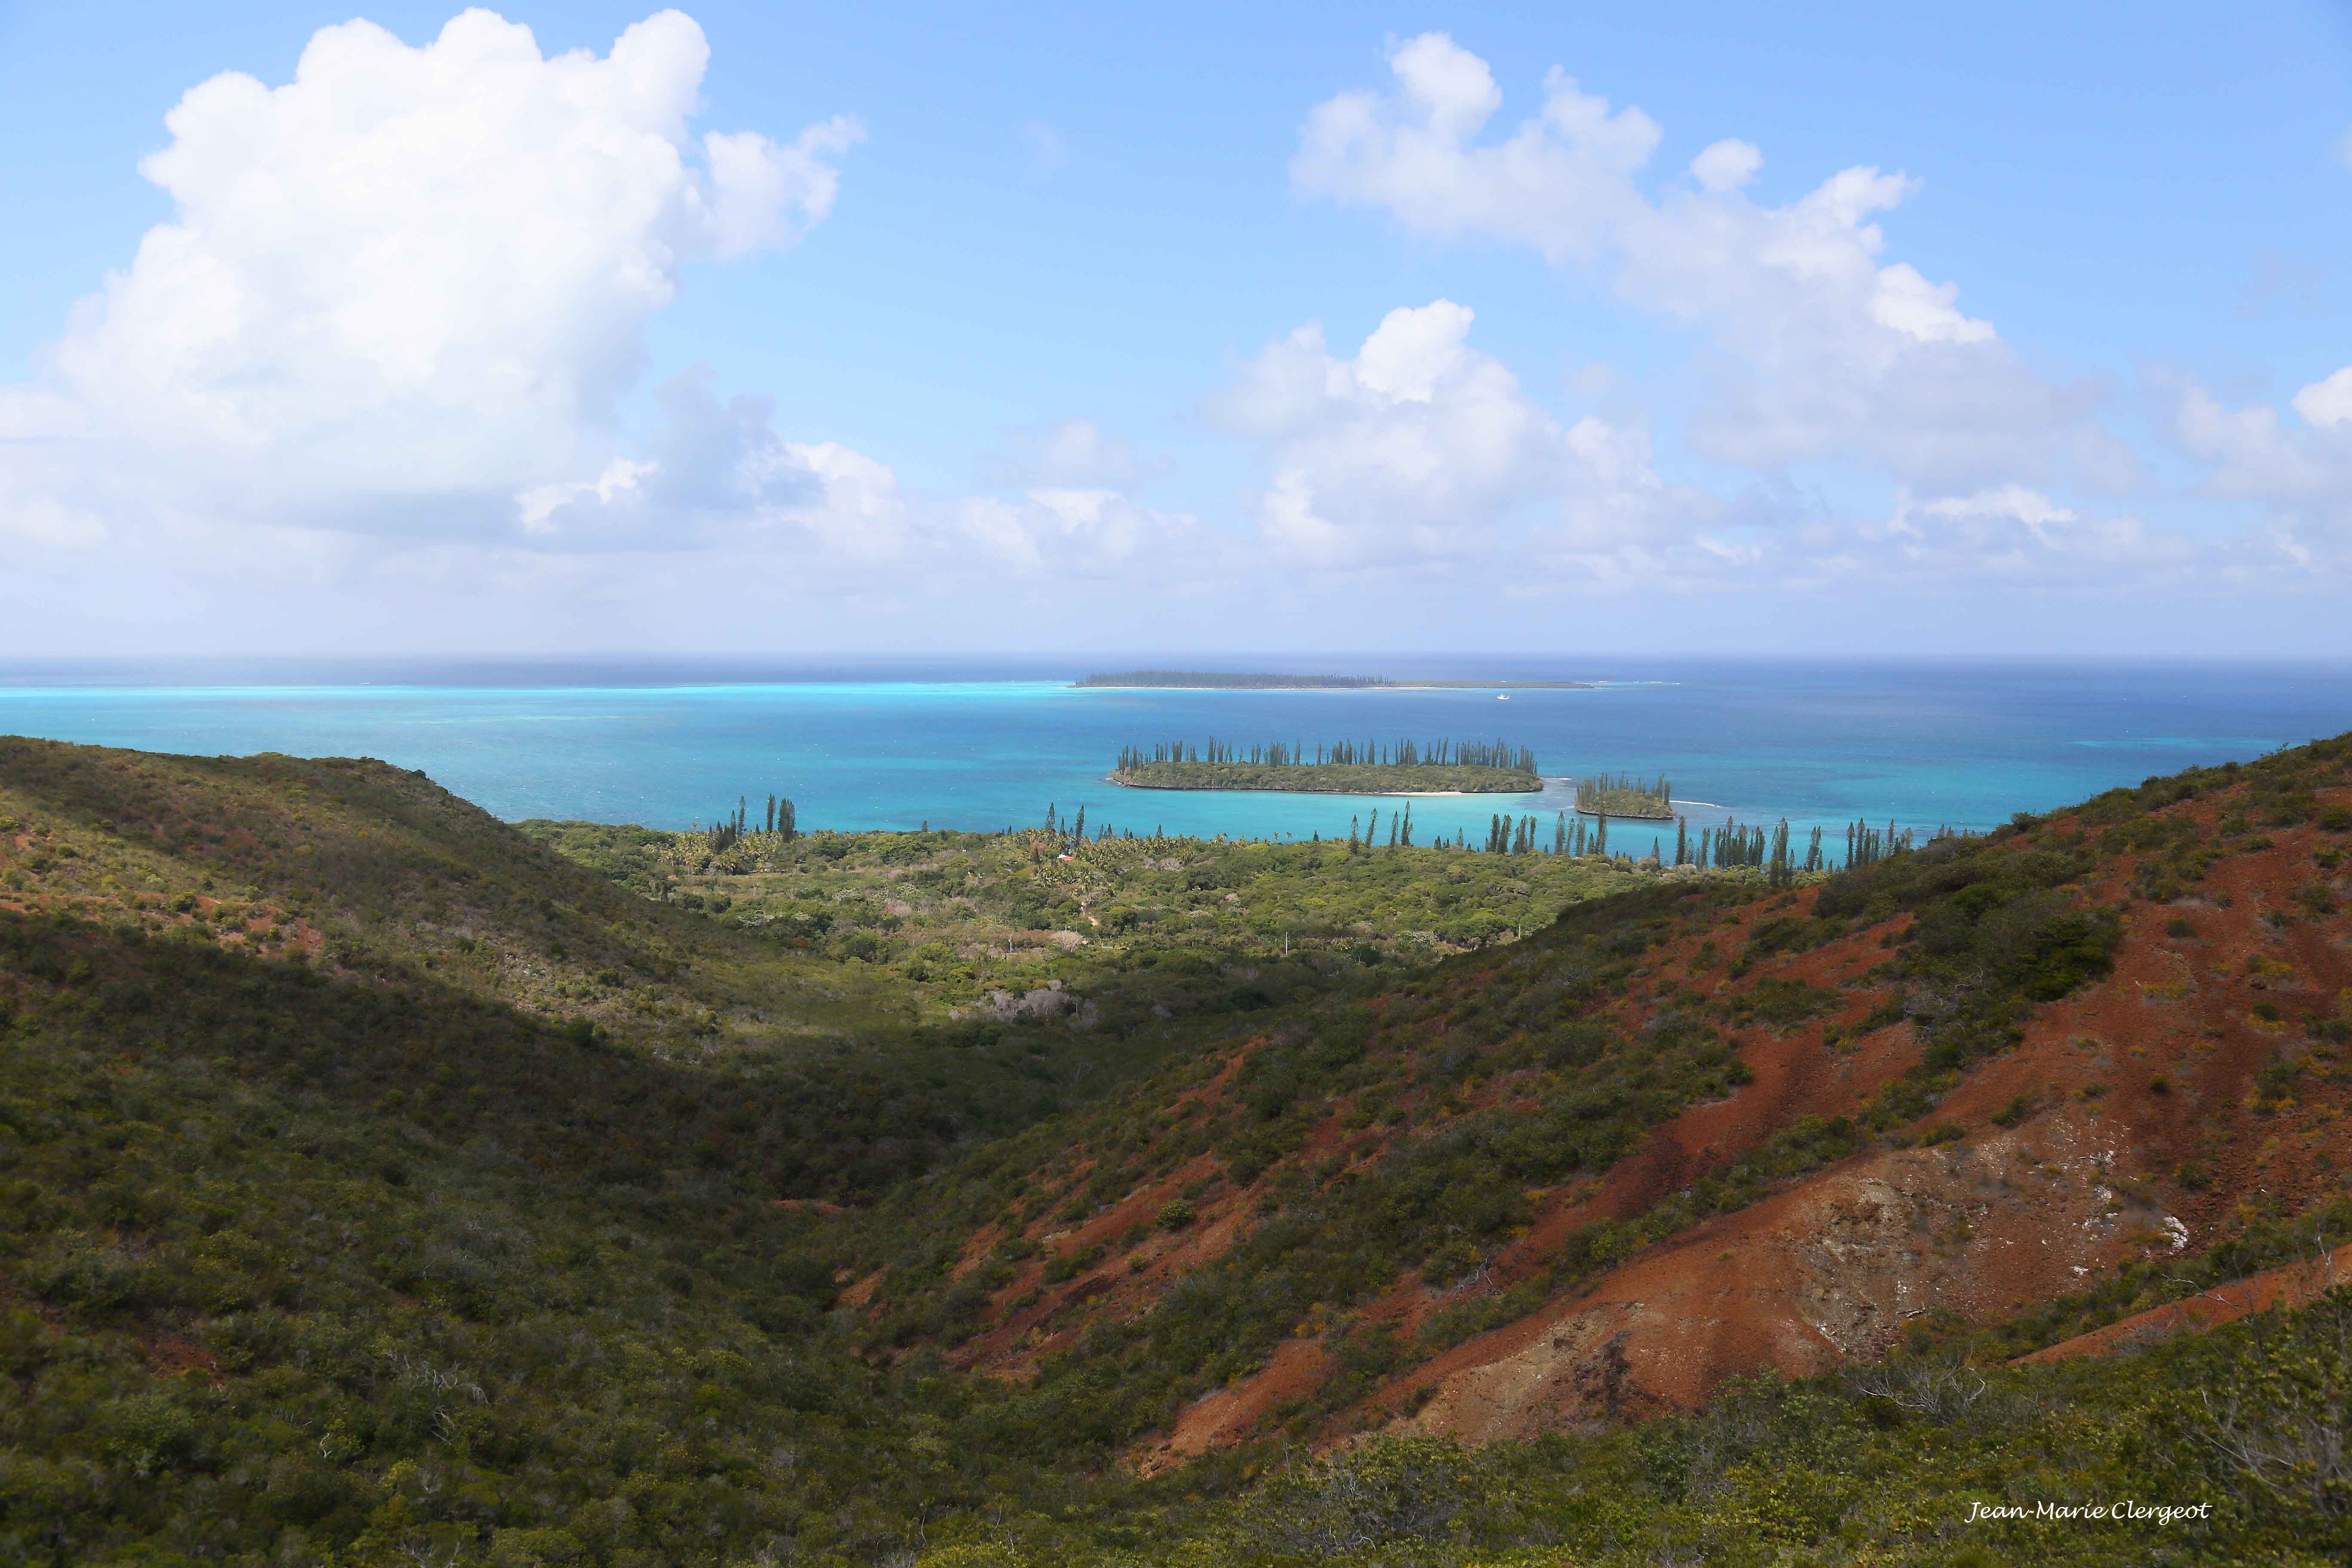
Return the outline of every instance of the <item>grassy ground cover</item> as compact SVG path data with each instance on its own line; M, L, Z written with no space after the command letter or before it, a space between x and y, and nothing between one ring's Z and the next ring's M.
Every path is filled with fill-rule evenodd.
M757 835L714 854L706 835L583 823L523 822L520 832L630 889L802 952L850 960L911 983L935 1008L970 1009L996 989L1022 993L1055 980L1114 1010L1199 1012L1266 982L1266 964L1287 958L1323 974L1420 963L1508 941L1548 921L1562 905L1633 888L1646 879L1622 858L1479 854L1451 849L1148 837L1070 839L1055 834L822 833L789 841ZM1234 964L1261 970L1245 980L1227 973Z

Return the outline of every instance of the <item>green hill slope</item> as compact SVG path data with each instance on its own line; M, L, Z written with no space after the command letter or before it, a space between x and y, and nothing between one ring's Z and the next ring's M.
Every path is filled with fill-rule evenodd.
M1107 1083L1150 1063L1182 1035L1110 1040L1038 1018L948 1031L948 1003L890 967L835 959L680 906L638 897L416 775L370 761L167 757L0 737L0 910L89 921L116 936L190 942L348 982L494 1004L544 1026L616 1043L623 1050L761 1084L750 1116L782 1195L851 1199L925 1165L959 1139L1019 1126L1061 1105L1074 1079ZM1255 986L1249 1003L1266 1005L1288 988L1279 974Z
M1456 855L1477 876L1582 892L1620 886L1524 940L1415 947L1328 917L1287 964L1251 915L1188 945L1137 931L1018 961L1103 999L1097 1017L958 1018L998 960L854 954L731 917L862 900L937 872L940 930L1009 938L1015 899L1059 888L1082 913L1157 899L1263 911L1430 898L1447 855L1185 847L1176 872L930 836L863 836L824 862L678 875L702 911L627 892L636 859L588 869L415 777L373 763L165 758L0 741L0 1558L42 1563L1003 1563L2109 1562L2116 1535L2063 1519L1969 1525L1966 1500L2208 1506L2212 1516L2134 1526L2134 1560L2318 1562L2348 1549L2341 1300L2113 1363L2004 1369L2008 1356L2317 1245L2338 1211L2284 1206L2342 1169L2342 1011L2308 979L2336 962L2347 744L2175 779L1799 889ZM2200 1250L2095 1279L2002 1325L1925 1318L1888 1373L1740 1387L1711 1411L1475 1450L1413 1435L1312 1458L1297 1447L1403 1415L1419 1367L1843 1162L1978 1135L1983 1112L1953 1110L2065 1008L2088 1006L2172 927L2193 928L2206 987L2256 984L2246 1055L2168 1197L2200 1226ZM1645 1163L1676 1117L1748 1102L1744 1063L1897 1036L1916 1047L1842 1120L1763 1113L1741 1158L1680 1173ZM1136 1458L1213 1397L1265 1389L1263 1415L1180 1468L1137 1479ZM2173 1097L2113 1068L2090 1105L2127 1142L2156 1140ZM594 833L538 829L585 857ZM2224 953L2223 912L2251 933Z

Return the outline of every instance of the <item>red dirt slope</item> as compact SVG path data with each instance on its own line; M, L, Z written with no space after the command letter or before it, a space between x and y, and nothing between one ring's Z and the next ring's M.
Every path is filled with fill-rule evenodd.
M2346 1245L2320 1258L2262 1271L2196 1296L2146 1310L2017 1359L2022 1364L2102 1354L2156 1342L2183 1332L2204 1331L2254 1312L2306 1304L2326 1291L2352 1280L2352 1245Z
M2294 1056L2286 1012L2334 1011L2352 996L2352 939L2342 918L2272 923L2285 891L2309 885L2315 856L2328 857L2335 836L2306 826L2217 867L2196 899L2132 909L2111 977L2036 1014L2022 1045L1977 1068L1927 1120L1972 1128L1966 1139L1936 1149L1865 1153L1628 1261L1584 1296L1458 1348L1370 1402L1392 1408L1424 1386L1436 1390L1414 1424L1475 1438L1522 1435L1603 1414L1696 1405L1725 1376L1769 1367L1792 1375L1886 1352L1907 1317L1938 1309L1979 1325L2081 1287L2126 1258L2201 1248L2263 1208L2291 1213L2341 1187L2352 1157L2346 1072L2332 1065L2300 1076L2292 1100L2266 1100L2257 1086L2264 1068ZM1713 1134L1708 1107L1660 1131L1684 1151ZM1985 1123L2021 1097L2053 1108L2007 1131ZM2224 1321L2211 1303L2154 1313L2170 1323ZM2194 1192L2175 1179L2189 1164L2206 1166ZM1762 1089L1777 1064L1751 1057ZM2125 896L2121 867L2114 885L2094 895ZM2270 1285L2246 1289L2266 1304Z
M1674 1013L1726 1025L1749 1079L1724 1099L1684 1107L1601 1174L1526 1194L1532 1212L1465 1280L1442 1289L1407 1269L1373 1300L1314 1307L1255 1371L1195 1401L1129 1457L1146 1471L1280 1427L1294 1434L1339 1360L1339 1336L1386 1328L1408 1368L1312 1429L1324 1441L1388 1424L1487 1439L1700 1404L1725 1377L1769 1369L1797 1375L1884 1354L1916 1323L1987 1326L2102 1281L2127 1260L2193 1256L2263 1217L2294 1214L2343 1190L2352 1165L2352 1074L2337 1048L2352 1032L2351 789L2340 746L2295 774L2215 769L2177 794L2151 788L2120 808L2061 814L1996 839L1983 853L2052 856L2092 869L2056 893L2117 925L2105 975L2024 1016L2015 1043L1936 1083L1934 1109L1842 1161L1783 1181L1743 1209L1714 1215L1541 1300L1523 1317L1423 1359L1411 1347L1437 1313L1541 1282L1597 1221L1633 1221L1725 1173L1805 1119L1856 1118L1921 1064L1923 1046L1909 1019L1938 1004L1900 977L1910 913L1860 925L1814 921L1814 888L1724 907L1696 889L1591 1016L1629 1038ZM1438 1138L1460 1119L1500 1109L1538 1112L1559 1077L1505 1058L1449 1088L1421 1072L1402 1123L1358 1110L1344 1090L1310 1101L1300 1143L1253 1181L1218 1183L1215 1153L1155 1162L1153 1149L1077 1152L1043 1189L1055 1206L1100 1182L1105 1158L1136 1165L1134 1184L1075 1223L1033 1219L1017 1243L1031 1247L954 1359L1017 1379L1097 1321L1139 1317L1188 1273L1216 1264L1306 1179L1327 1193L1405 1139ZM1238 1110L1237 1070L1268 1042L1251 1038L1163 1118L1171 1137ZM1452 971L1444 1007L1473 1013L1502 972ZM1416 1061L1448 1051L1453 1013L1440 1011L1402 1047ZM1150 1227L1161 1205L1200 1191L1197 1222L1175 1232ZM994 1226L967 1238L964 1268L976 1267L1007 1238ZM1767 994L1805 1003L1774 1015ZM1083 1251L1097 1259L1051 1283Z

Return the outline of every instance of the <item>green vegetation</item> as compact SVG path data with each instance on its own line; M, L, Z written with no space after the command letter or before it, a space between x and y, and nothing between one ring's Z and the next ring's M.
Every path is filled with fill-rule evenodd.
M1396 683L1381 678L1317 675L1294 675L1159 670L1137 670L1091 674L1071 684L1076 688L1211 689L1362 689L1390 687Z
M1897 831L1891 821L1882 831L1858 820L1846 827L1846 854L1843 864L1845 868L1853 868L1874 865L1887 856L1916 847L1916 835L1910 830ZM1818 849L1820 835L1816 829L1814 842ZM1938 837L1949 836L1939 830Z
M1444 741L1423 745L1404 738L1391 743L1344 742L1317 748L1310 762L1303 747L1279 742L1243 749L1211 739L1204 748L1178 742L1123 749L1109 781L1129 787L1160 789L1251 790L1355 794L1467 793L1537 793L1543 787L1533 752L1506 743Z
M2352 1472L2340 1454L2352 1392L2352 1287L2305 1309L2117 1358L2005 1370L1926 1353L1808 1381L1734 1383L1706 1413L1471 1449L1432 1438L1385 1438L1270 1467L1263 1482L1229 1500L1113 1512L1088 1530L1040 1520L997 1543L939 1549L921 1563L1174 1563L1210 1564L1445 1564L1449 1568L1643 1568L1659 1563L1895 1563L1948 1568L2001 1565L2242 1563L2317 1568L2352 1549ZM1971 1520L1973 1506L2023 1506L2025 1517ZM2089 1510L2148 1510L2119 1518Z
M396 990L419 985L511 1011L532 1025L620 1041L666 1060L779 1075L787 1093L762 1109L790 1195L853 1198L929 1166L938 1151L979 1132L1017 1126L1055 1109L1072 1079L1108 1082L1153 1065L1176 1038L1075 1033L1058 1020L1016 1017L973 1037L939 1038L957 994L912 985L887 967L842 960L630 891L556 854L415 775L373 762L174 758L0 738L0 910L82 922L148 942L199 943L355 984ZM710 836L609 829L624 844L684 845L707 855ZM1286 994L1286 973L1261 980L1249 1004L1267 1006ZM801 849L769 836L748 837L722 853Z
M750 836L772 837L778 843L789 843L798 837L796 808L792 800L772 795L768 797L762 826L751 826L747 798L740 798L733 814L702 831L706 853L712 857L723 856Z
M833 1291L820 1221L772 1204L796 1178L772 1163L829 1155L815 1130L772 1118L798 1075L783 1064L743 1073L665 1062L630 1044L538 1026L434 984L352 984L301 966L65 920L0 921L10 1018L0 1064L0 1555L19 1563L263 1561L704 1562L789 1536L823 1550L887 1542L942 1495L918 1455L953 1407L841 1354L825 1325ZM842 1134L890 1106L845 1082L824 1119Z
M1654 782L1646 784L1627 774L1579 778L1576 782L1575 810L1585 815L1663 820L1675 819L1668 781L1661 774Z
M416 776L368 762L167 758L4 739L0 753L0 1559L47 1565L1015 1565L2046 1563L2338 1561L2352 1549L2352 1297L2102 1362L2006 1368L2008 1356L2336 1239L2341 1213L2249 1221L2208 1252L2126 1270L2002 1326L1923 1318L1886 1367L1727 1388L1710 1410L1475 1449L1393 1436L1311 1457L1290 1442L1391 1415L1396 1373L1576 1289L1633 1252L1855 1151L1949 1137L1947 1096L2028 1016L2108 971L2119 917L2088 889L2128 856L2136 886L2188 889L2344 784L2347 742L2149 783L1981 837L1881 842L1832 874L1782 833L1728 828L1656 872L1601 854L1536 853L1534 819L1515 818L1494 855L1372 841L1272 845L1087 835L1076 822L1002 835L800 833L785 805L683 835L572 822L503 826ZM1503 1256L1548 1194L1601 1181L1677 1109L1738 1092L1743 1038L1902 1020L1920 1057L1852 1118L1795 1121L1724 1168L1571 1231L1528 1273ZM1320 1359L1255 1442L1139 1481L1119 1463L1131 1442L1301 1335ZM1968 1518L1969 1501L2105 1503L2210 1508L2161 1526ZM1834 991L1783 967L1830 942L1867 936L1878 968ZM1366 1309L1400 1288L1443 1293L1409 1332ZM1160 1260L1215 1233L1230 1242L1171 1276ZM2183 834L2178 806L2218 795L2218 826ZM2285 929L2334 917L2300 898L2269 910ZM2295 1091L2284 1058L2263 1103Z
M1261 1222L1248 1237L1137 1318L1092 1321L1072 1343L1045 1359L1020 1400L1031 1424L1114 1448L1170 1420L1191 1399L1250 1369L1318 1308L1335 1314L1339 1372L1290 1416L1302 1422L1342 1408L1440 1343L1400 1343L1383 1331L1347 1329L1347 1313L1409 1271L1441 1285L1475 1274L1528 1215L1528 1187L1601 1172L1638 1145L1642 1131L1694 1101L1720 1097L1747 1079L1717 1028L1700 1016L1632 1034L1590 1018L1591 1010L1633 971L1646 941L1696 915L1662 889L1638 896L1639 916L1612 900L1599 920L1570 919L1503 952L1499 963L1458 962L1361 998L1332 997L1236 1057L1171 1068L1164 1078L971 1159L878 1212L888 1246L860 1256L857 1268L885 1268L874 1332L883 1343L913 1324L952 1325L956 1288L924 1232L966 1233L1001 1216L1085 1218L1112 1199L1207 1157L1214 1189L1262 1188ZM1555 1286L1564 1286L1630 1251L1609 1226L1564 1249ZM1163 1123L1155 1109L1192 1096L1197 1110ZM1200 1085L1221 1074L1225 1092L1202 1102Z
M1074 689L1491 689L1507 687L1512 689L1590 689L1590 683L1568 681L1397 680L1385 678L1157 670L1093 673L1071 684Z
M1692 837L1686 818L1678 816L1672 865L1708 868L1756 868L1763 870L1771 885L1785 887L1801 878L1832 870L1821 827L1813 828L1800 857L1785 817L1771 830L1729 819ZM1891 824L1884 832L1858 824L1848 826L1845 870L1873 867L1886 856L1916 848L1918 840L1909 829L1897 834ZM1937 844L1969 837L1941 830L1928 842ZM1606 818L1598 825L1605 835Z
M581 823L523 822L518 830L628 889L798 952L856 963L859 973L893 976L919 988L926 1009L968 1009L999 991L1023 993L1055 981L1116 1011L1111 994L1133 987L1141 1011L1217 1012L1223 967L1288 963L1306 975L1425 962L1484 946L1545 921L1561 903L1620 890L1639 881L1630 865L1595 857L1497 858L1410 844L1409 812L1372 813L1348 839L1303 843L1106 836L1049 811L1046 826L1006 834L815 832L786 846L751 839L714 855L703 836ZM1266 973L1234 990L1265 988Z
M883 1203L888 1245L861 1253L857 1269L887 1271L875 1299L879 1339L955 1331L953 1253L929 1237L969 1234L1010 1215L1025 1226L1051 1213L1076 1221L1203 1156L1229 1191L1256 1186L1263 1220L1248 1237L1136 1317L1095 1321L1041 1365L1025 1395L1039 1425L1116 1447L1170 1422L1182 1404L1250 1367L1310 1314L1338 1351L1321 1384L1287 1413L1302 1434L1431 1352L1524 1314L1654 1241L1757 1200L1774 1184L1883 1141L1905 1142L1973 1061L2012 1042L2024 1012L2106 972L2115 921L2063 890L2086 869L2083 858L2016 853L1993 840L1951 839L1826 881L1809 917L1761 921L1731 966L1735 979L1760 961L1809 951L1900 912L1912 915L1885 977L1936 994L1940 1013L1917 1021L1923 1058L1850 1120L1798 1122L1753 1153L1628 1217L1593 1222L1564 1238L1542 1274L1439 1317L1409 1341L1354 1312L1406 1276L1448 1285L1484 1270L1531 1212L1528 1191L1598 1176L1639 1146L1647 1129L1748 1081L1727 1032L1760 1024L1781 1029L1850 1004L1843 996L1771 977L1705 1005L1661 987L1656 1010L1637 1024L1622 1016L1659 946L1702 933L1752 899L1759 881L1654 879L1618 899L1580 905L1491 958L1461 957L1358 1001L1338 994L1303 1004L1238 1055L1172 1068L1103 1103L962 1161L914 1194ZM1200 1084L1221 1072L1226 1091L1213 1104L1197 1100ZM1172 1123L1157 1108L1182 1101L1196 1110Z

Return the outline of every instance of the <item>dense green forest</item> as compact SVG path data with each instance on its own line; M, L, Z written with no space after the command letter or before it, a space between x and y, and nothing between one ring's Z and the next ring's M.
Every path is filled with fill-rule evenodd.
M1725 1564L2336 1562L2352 1550L2352 1294L2109 1359L2012 1366L2015 1353L2344 1238L2343 1209L2285 1214L2252 1191L2224 1246L2106 1279L2007 1326L1924 1316L1885 1367L1732 1384L1706 1408L1481 1447L1380 1426L1360 1444L1310 1442L1383 1381L1655 1244L1860 1151L1942 1139L1937 1108L2034 1013L2113 969L2119 915L2082 890L2124 854L2147 897L2184 898L2284 830L2347 831L2344 742L2156 782L1980 838L1910 839L1856 826L1843 871L1756 828L1707 836L1708 861L1538 853L1525 817L1486 855L1360 837L1318 845L1107 837L1060 820L1010 835L809 833L780 800L688 835L583 824L500 825L417 776L372 763L177 758L0 740L0 1558L39 1564ZM1936 1003L1912 1018L1924 1051L1850 1120L1794 1123L1736 1165L1566 1238L1544 1273L1457 1302L1402 1339L1357 1309L1398 1278L1479 1279L1545 1186L1605 1173L1665 1117L1741 1090L1737 1042L1845 1005L1770 966L1880 927L1891 933L1877 984ZM1313 1326L1328 1371L1252 1439L1147 1478L1124 1461L1132 1442ZM968 1356L1015 1289L1067 1319L1017 1377L972 1371ZM1234 1244L1131 1313L1098 1310L1113 1279L1146 1279L1214 1213L1242 1218ZM2343 1020L2313 1013L2260 1090L2276 1107L2327 1093ZM2183 1509L2167 1522L1969 1519L1969 1501ZM2333 919L2339 850L2322 844L2275 929ZM1071 1228L1188 1170L1204 1173L1104 1245ZM1701 938L1707 988L1657 955ZM1635 1028L1610 1009L1633 993L1672 1004Z
M1591 816L1674 820L1669 783L1663 775L1649 783L1627 774L1580 777L1576 782L1575 810Z
M1072 684L1076 688L1223 689L1325 689L1344 690L1379 689L1395 684L1384 678L1314 675L1158 670L1091 673Z
M1177 742L1122 749L1109 781L1130 787L1164 789L1262 790L1341 794L1536 793L1543 787L1533 752L1498 741L1346 741L1316 746L1310 754L1303 745L1279 742L1245 748L1211 739L1203 745Z
M1590 689L1590 683L1551 680L1529 681L1395 679L1386 678L1206 671L1134 670L1121 672L1092 673L1071 684L1076 689L1282 689L1339 690L1383 689L1491 689L1507 686L1516 689Z

